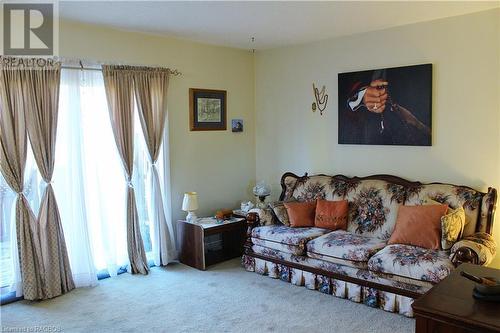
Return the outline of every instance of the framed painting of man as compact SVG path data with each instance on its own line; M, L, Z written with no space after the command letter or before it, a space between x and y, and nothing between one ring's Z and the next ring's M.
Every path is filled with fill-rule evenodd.
M417 65L343 73L338 73L338 143L343 144L384 145L432 146L432 64Z

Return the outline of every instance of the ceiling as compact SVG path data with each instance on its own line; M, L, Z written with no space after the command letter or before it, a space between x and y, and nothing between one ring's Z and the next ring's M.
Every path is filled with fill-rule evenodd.
M247 49L265 49L302 43L388 28L396 26L454 16L500 7L500 0L485 2L452 2L448 1L436 2L421 1L401 2L356 1L330 2L288 1L274 2L256 1L252 2L198 1L61 1L59 8L61 19L108 26L119 29L157 34L217 45ZM255 41L251 42L251 37L255 37Z

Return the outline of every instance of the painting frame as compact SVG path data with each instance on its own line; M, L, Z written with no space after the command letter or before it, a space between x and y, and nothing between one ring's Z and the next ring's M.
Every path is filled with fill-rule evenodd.
M338 144L345 145L418 146L427 147L432 146L433 88L433 68L432 63L425 63L394 67L387 67L338 73Z
M223 131L227 130L227 91L221 90L194 88L189 88L189 121L190 131ZM202 112L200 109L202 105L206 111Z

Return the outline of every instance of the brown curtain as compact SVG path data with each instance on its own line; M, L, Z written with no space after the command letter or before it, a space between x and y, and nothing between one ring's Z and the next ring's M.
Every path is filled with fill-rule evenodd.
M168 227L165 215L160 183L156 164L162 143L163 135L167 114L167 96L170 73L168 69L154 69L138 68L132 71L135 95L137 103L141 125L151 161L151 168L153 179L152 194L151 198L154 200L153 211L154 224L153 225L153 244L155 256L155 265L166 265L171 261L175 250Z
M134 118L133 113L134 109L133 80L129 70L121 66L103 65L103 75L110 117L112 127L115 139L125 170L128 188L127 193L127 247L132 273L148 274L149 269L140 230L134 190L132 183L134 150L133 141Z
M70 291L74 286L57 204L51 184L54 163L57 122L60 73L60 64L42 59L25 59L11 58L10 61L2 61L0 104L1 109L0 124L0 170L8 183L18 194L16 206L16 229L24 297L30 300L51 298ZM42 200L38 219L34 216L23 193L23 176L26 157L26 132L28 132L35 159L44 180L48 183Z

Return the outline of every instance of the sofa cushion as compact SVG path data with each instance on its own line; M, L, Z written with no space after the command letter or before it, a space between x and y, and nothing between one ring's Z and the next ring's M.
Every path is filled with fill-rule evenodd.
M371 237L376 237L385 240L389 239L395 227L397 214L399 206L403 204L405 198L406 190L403 186L380 180L360 180L356 186L351 188L347 193L345 199L349 200L349 206L348 231L361 235Z
M377 274L361 268L348 266L305 256L298 256L285 252L253 244L252 248L253 252L259 254L269 257L289 262L299 264L314 269L318 269L329 272L339 274L345 276L370 281L381 284L415 292L422 294L433 287L433 283L409 279L405 282L388 278L382 277ZM303 273L309 275L308 272L296 269L292 274L301 279ZM344 283L339 279L331 279L332 283ZM274 264L267 260L268 267L272 269ZM266 273L264 269L260 269L260 274ZM310 274L313 277L319 277L322 275ZM338 286L338 291L342 290ZM262 263L267 261L262 260Z
M316 238L330 232L330 230L313 227L299 228L293 228L281 225L271 225L269 226L265 226L257 227L252 230L252 238L255 238L269 242L267 243L273 242L275 243L289 245L299 247L293 251L297 251L296 254L305 254L305 244L312 239Z
M387 244L404 244L439 250L441 243L441 219L446 213L448 209L447 205L439 204L435 205L400 206L395 228Z
M441 248L444 250L449 250L460 238L463 233L463 231L465 224L465 211L461 206L456 209L448 210L447 214L441 218Z
M372 256L368 262L368 268L370 271L428 282L437 283L450 274L454 267L449 258L447 252L443 251L422 248L409 245L393 244L386 247Z
M342 264L354 267L363 268L367 267L367 262L370 257L385 246L385 241L375 238L366 237L341 230L337 230L314 239L307 243L307 255L311 257Z
M256 245L270 249L276 250L282 252L288 253L296 255L305 255L305 247L300 245L285 244L267 240L252 237L251 239L253 244Z

